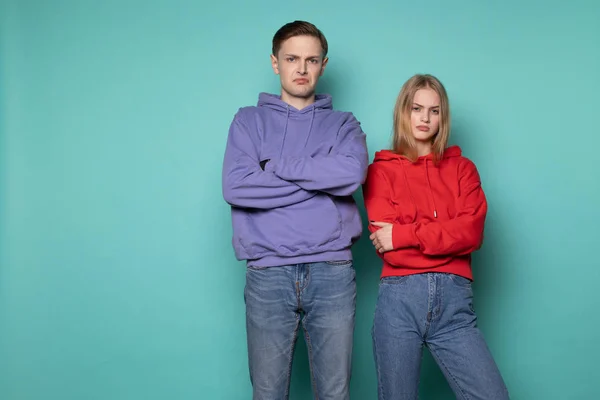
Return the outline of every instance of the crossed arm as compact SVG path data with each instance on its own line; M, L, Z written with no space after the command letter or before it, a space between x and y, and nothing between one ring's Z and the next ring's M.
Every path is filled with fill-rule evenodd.
M224 199L232 206L248 208L270 209L292 205L306 200L321 192L336 196L350 195L364 182L368 161L365 137L358 122L353 118L341 127L336 143L328 156L302 157L287 157L269 161L264 169L260 165L256 134L248 126L239 112L231 124L223 163L222 182Z
M409 224L399 223L391 196L390 184L383 171L375 165L371 166L363 189L366 209L370 221L374 221L369 226L370 236L380 256L391 265L399 265L407 267L418 267L414 262L422 266L424 256L431 259L432 265L438 265L448 261L452 257L468 254L478 249L482 245L484 225L487 209L487 203L475 165L466 159L459 168L459 193L456 216L450 220L420 221Z

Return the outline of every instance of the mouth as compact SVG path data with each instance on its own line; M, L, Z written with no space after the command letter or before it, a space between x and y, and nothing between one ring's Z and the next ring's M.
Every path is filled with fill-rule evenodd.
M431 129L427 126L423 125L420 125L416 127L418 130L425 132L427 132Z
M299 79L295 79L294 81L296 84L303 85L308 83L308 80L304 78L297 78Z

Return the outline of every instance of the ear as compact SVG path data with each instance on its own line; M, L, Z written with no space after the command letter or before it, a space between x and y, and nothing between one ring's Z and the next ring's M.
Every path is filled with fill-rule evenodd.
M277 57L276 57L273 55L270 56L271 60L271 63L274 73L278 75L279 73L278 62Z
M320 76L322 76L327 65L329 59L327 58L329 57L325 57L322 62L321 70L320 72Z

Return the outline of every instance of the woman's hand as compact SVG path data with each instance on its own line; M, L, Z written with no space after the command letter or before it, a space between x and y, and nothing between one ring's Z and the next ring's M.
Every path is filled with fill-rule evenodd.
M382 253L393 250L393 246L392 235L393 224L389 223L372 221L370 225L376 226L382 228L375 232L370 235L370 239L378 252Z

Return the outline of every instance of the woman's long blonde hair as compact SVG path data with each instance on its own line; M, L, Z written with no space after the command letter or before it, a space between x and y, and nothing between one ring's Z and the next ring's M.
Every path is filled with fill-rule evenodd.
M413 101L416 92L421 89L428 88L434 90L438 95L440 99L440 114L439 131L432 139L432 151L433 159L436 164L441 160L449 138L451 125L450 118L449 100L445 89L443 85L436 77L426 74L417 74L410 78L403 86L398 96L394 110L393 133L393 143L392 150L397 153L403 155L413 162L418 158L416 144L411 129L411 117Z

